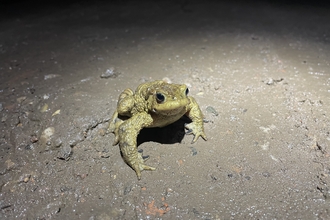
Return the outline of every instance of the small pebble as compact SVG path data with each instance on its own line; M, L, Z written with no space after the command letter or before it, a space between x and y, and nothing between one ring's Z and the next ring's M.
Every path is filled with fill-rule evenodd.
M57 74L47 74L49 75L44 75L44 80L47 80L55 78L61 75Z
M100 77L103 78L116 78L120 73L114 70L116 69L113 67L108 68L104 73L102 73Z
M17 98L17 102L20 103L22 103L25 99L26 101L26 96L22 96L22 97Z
M284 80L283 78L277 79L276 79L269 78L262 81L263 82L267 85L273 85L278 82L280 82Z
M8 116L5 114L4 115L1 119L1 122L6 122Z
M42 135L46 135L44 136L49 137L53 135L55 131L55 128L53 127L49 127L45 129L42 133Z
M171 83L173 82L167 77L165 77L161 80L165 81L165 82L170 84Z
M102 128L98 130L98 134L101 136L104 136L106 134L106 130Z
M6 169L9 170L10 170L15 167L16 164L9 159L5 161Z
M126 186L124 190L124 195L126 195L130 193L132 189L132 186Z
M48 110L48 104L44 104L41 108L40 111L41 113L49 111Z
M25 177L23 180L23 182L27 183L29 181L30 177Z
M84 179L89 175L85 173L83 174L76 175L81 178L79 179Z
M270 177L270 173L268 172L264 172L261 174L265 177Z
M30 144L26 145L24 149L26 150L30 150L34 149L34 148L33 144Z
M59 159L65 160L69 160L72 153L72 150L70 146L68 145L63 145L60 150L58 156Z
M28 88L28 91L32 94L34 94L36 90L33 88Z
M60 114L60 110L61 112L60 108L59 110L57 110L51 115L54 116Z
M192 152L192 156L193 156L197 155L197 151L196 148L192 147L190 147L190 148Z
M173 189L169 188L167 188L166 192L168 193L172 193L173 191Z
M274 84L274 80L272 78L268 78L270 79L264 81L265 84L269 85L273 85Z
M59 147L63 144L61 143L63 143L61 138L57 138L54 142L54 147L58 148Z
M220 114L211 106L207 106L206 111L213 114L214 116L218 116Z
M38 139L34 134L33 137L32 135L30 139L31 143L34 143L38 141Z

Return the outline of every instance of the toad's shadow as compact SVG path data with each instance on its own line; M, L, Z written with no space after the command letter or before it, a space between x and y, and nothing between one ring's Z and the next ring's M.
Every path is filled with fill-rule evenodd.
M183 116L182 118L175 122L167 126L160 128L145 128L140 131L140 133L137 138L137 146L145 142L154 141L152 142L157 142L163 144L167 144L180 143L184 137L185 134L185 130L184 126L186 123L190 123L191 121L187 116Z

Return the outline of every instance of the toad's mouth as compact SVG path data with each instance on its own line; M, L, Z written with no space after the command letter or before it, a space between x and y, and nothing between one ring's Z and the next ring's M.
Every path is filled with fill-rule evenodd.
M161 115L166 115L170 116L173 115L177 115L181 113L182 111L183 113L184 107L180 107L182 108L168 109L159 109L153 108L152 111L153 113Z
M176 101L178 100L171 101L165 102L167 103L162 103L154 104L151 109L151 110L154 114L169 115L169 116L171 115L184 114L189 104L189 99L182 99L184 100Z

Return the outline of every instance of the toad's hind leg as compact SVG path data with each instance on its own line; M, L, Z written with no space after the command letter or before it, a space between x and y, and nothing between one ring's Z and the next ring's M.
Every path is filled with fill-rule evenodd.
M128 165L135 171L137 176L140 181L141 177L141 171L146 170L155 170L155 168L148 166L144 164L145 160L143 159L142 154L137 151L137 137L141 129L150 125L153 121L150 115L144 113L140 113L135 115L131 118L123 122L120 126L118 130L119 138L119 145L123 158Z

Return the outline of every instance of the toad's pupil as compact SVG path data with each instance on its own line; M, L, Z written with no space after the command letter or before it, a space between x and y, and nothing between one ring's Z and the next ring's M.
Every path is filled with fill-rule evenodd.
M185 92L186 95L188 95L189 91L188 87Z
M156 96L157 101L161 103L162 101L163 103L165 99L164 95L160 94L162 93L157 93Z

